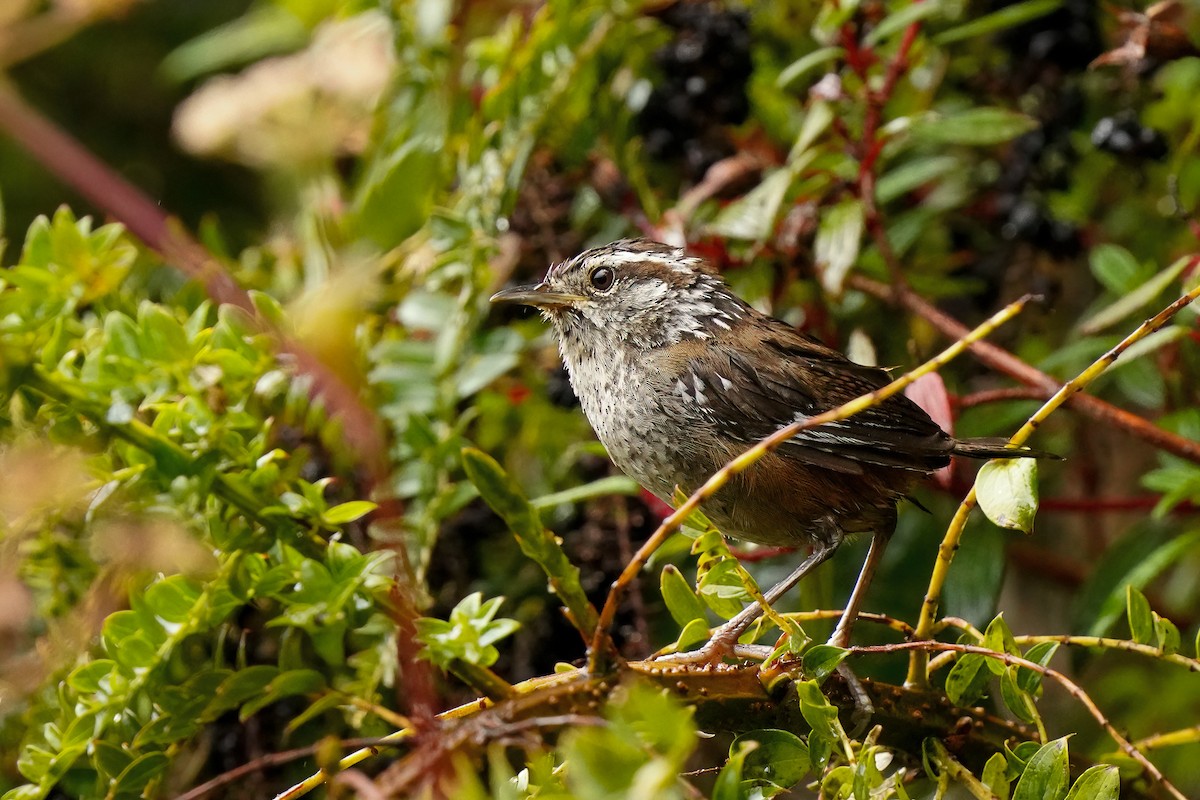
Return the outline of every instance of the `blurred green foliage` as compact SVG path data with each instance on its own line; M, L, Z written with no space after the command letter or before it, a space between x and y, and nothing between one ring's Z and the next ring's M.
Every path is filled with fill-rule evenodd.
M863 279L904 284L969 325L1026 290L1047 295L1047 306L1001 331L997 341L1026 363L1067 381L1196 281L1200 59L1188 54L1122 70L1085 68L1122 35L1114 13L1085 2L849 2L669 3L219 2L146 1L63 19L36 1L0 18L5 37L62 25L42 51L6 68L11 86L191 228L219 268L248 290L247 309L217 304L144 245L31 166L16 145L0 136L0 180L9 246L0 276L0 591L23 599L0 624L0 785L4 798L176 796L265 752L390 732L396 715L473 696L447 681L424 697L412 631L431 663L504 689L581 657L609 583L662 512L611 471L564 388L548 333L536 319L492 313L486 297L510 280L535 279L550 261L639 230L690 242L751 302L875 364L911 364L942 344L930 321L885 304ZM776 617L807 671L793 698L809 730L728 729L713 749L697 733L693 707L631 680L585 717L546 721L547 734L456 762L457 787L484 797L686 797L769 797L810 781L829 797L934 797L953 782L977 796L1102 798L1144 789L1149 779L1056 684L1026 662L1068 671L1184 791L1198 791L1195 671L1200 466L1086 416L1054 415L1036 444L1068 458L1033 477L992 476L987 499L1031 538L972 521L942 599L947 641L991 650L942 656L933 680L954 704L981 704L1027 726L1031 738L968 767L938 738L906 742L844 728L821 683L847 653L811 643L823 623L794 609L839 608L862 554L850 546ZM631 656L694 643L792 565L787 557L743 566L700 515L651 562L661 578L621 611L615 637ZM1188 309L1120 358L1090 391L1187 442L1200 441L1196 313ZM867 607L910 624L917 616L940 534L967 482L959 474L907 507ZM944 371L958 435L1007 435L1036 407L1027 397L978 398L1003 382L965 358ZM712 19L745 45L752 69L739 86L704 68ZM347 430L347 401L379 418L387 469L369 463ZM1123 118L1162 139L1158 156L1096 143L1100 123ZM302 761L218 790L239 797L275 792L315 770ZM900 659L859 655L847 662L864 675L899 682ZM653 115L678 70L697 96ZM350 391L326 394L302 355L324 363ZM711 122L722 91L745 103L742 121ZM897 642L895 630L861 625L864 641ZM1193 42L1200 20L1189 10L1178 23ZM1071 772L1071 754L1106 763ZM678 150L647 151L656 135Z

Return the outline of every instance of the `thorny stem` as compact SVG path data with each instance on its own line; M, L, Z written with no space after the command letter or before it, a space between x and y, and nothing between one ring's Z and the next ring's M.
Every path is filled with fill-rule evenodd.
M1200 659L1189 657L1180 653L1169 653L1158 647L1129 640L1106 637L1074 635L1014 635L1013 639L1016 644L1023 647L1041 643L1053 643L1068 646L1116 650L1134 653L1178 666L1192 672L1200 672ZM949 625L967 631L979 641L983 641L984 635L964 620L945 616L938 625ZM935 670L947 662L953 660L956 654L947 653L930 660L930 670Z
M1085 691L1059 671L1011 654L994 651L980 646L949 643L927 640L872 646L850 647L851 654L880 654L907 651L921 651L927 655L931 651L976 654L1001 661L1005 664L1029 669L1053 680L1058 683L1083 706L1119 747L1121 751L1138 763L1152 779L1177 800L1188 800L1166 778L1150 760L1116 729Z
M1132 345L1163 327L1180 311L1200 296L1199 285L1146 321L1072 380L1063 385L1009 440L1012 445L1022 445L1037 429L1046 418L1100 376ZM967 519L977 503L977 489L973 486L961 503L950 524L939 548L914 635L916 639L929 639L933 634L940 598L954 554L958 548ZM916 650L911 654L906 684L910 687L924 688L928 686L928 651Z
M622 594L658 548L702 502L719 490L733 477L748 469L764 456L800 432L831 422L842 420L873 406L900 392L919 377L937 370L959 355L974 342L988 335L1020 312L1031 298L1027 296L1009 305L928 361L885 386L823 413L796 422L782 428L735 458L715 473L664 521L641 547L614 582L605 601L589 651L589 671L601 672L608 653L607 638Z

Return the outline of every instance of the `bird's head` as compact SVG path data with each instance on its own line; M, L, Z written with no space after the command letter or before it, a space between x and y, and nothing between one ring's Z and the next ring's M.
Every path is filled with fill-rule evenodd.
M682 249L642 239L626 239L587 251L552 267L541 284L503 290L492 297L492 302L525 304L538 308L556 329L565 347L572 340L592 349L605 345L623 346L641 350L671 345L689 337L705 339L728 330L750 312L701 258L687 256Z

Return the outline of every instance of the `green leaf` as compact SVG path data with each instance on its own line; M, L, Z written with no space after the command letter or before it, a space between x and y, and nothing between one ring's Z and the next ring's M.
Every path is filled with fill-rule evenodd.
M864 37L863 41L868 47L872 47L903 30L912 24L945 13L945 8L941 2L926 2L905 6L887 16Z
M746 588L742 575L742 569L735 559L729 558L717 562L702 569L697 587L699 595L704 601L706 605L722 618L729 619L737 615L749 603L755 601Z
M671 563L663 568L660 578L661 592L669 612L677 624L684 626L693 621L706 619L704 605L677 568Z
M1066 797L1070 781L1069 771L1067 738L1063 737L1041 746L1028 761L1015 788L1012 800L1062 800Z
M982 646L995 652L1010 655L1021 655L1009 627L1001 614L992 620L986 629ZM985 665L992 674L999 676L1003 674L1008 667L1002 660L985 657Z
M948 29L933 37L933 42L937 45L942 46L966 39L985 35L1003 30L1043 16L1052 12L1062 5L1063 0L1027 0L1005 7L999 10L971 20L964 24Z
M1089 263L1093 276L1109 291L1117 295L1124 295L1134 290L1145 278L1143 267L1126 248L1114 244L1104 243L1093 248L1089 255Z
M325 678L321 673L311 669L295 669L283 673L271 680L261 695L246 702L239 711L239 719L243 721L267 706L284 698L299 695L309 695L323 690L326 686Z
M328 525L339 526L357 520L378 508L378 504L368 501L357 500L342 503L326 509L321 515L322 521Z
M153 583L145 590L145 603L156 616L170 623L181 623L188 620L201 596L201 588L196 584L179 574Z
M142 354L139 342L139 332L133 320L121 312L111 312L104 318L104 332L108 351L133 360L141 359Z
M860 200L846 200L830 208L824 213L818 228L814 248L814 256L824 290L836 296L840 295L846 275L857 260L865 227L864 209Z
M269 683L281 672L277 667L270 665L254 665L238 671L224 680L212 698L204 714L205 719L213 720L223 712L239 707L243 703L261 693Z
M249 290L248 295L257 314L278 331L287 332L291 330L286 313L277 299L267 293L256 290Z
M1186 554L1200 550L1200 529L1180 534L1172 527L1147 521L1134 526L1119 542L1108 548L1093 569L1092 575L1077 594L1076 614L1080 617L1076 627L1085 629L1088 635L1106 636L1127 608L1127 585L1143 587L1166 569L1180 561Z
M764 241L773 229L785 196L797 174L790 167L782 167L770 173L746 195L723 208L712 222L706 226L707 232L714 235L749 241Z
M879 204L886 204L901 197L914 189L924 186L937 179L961 169L963 165L961 159L951 155L936 155L911 160L885 172L881 175L876 186L876 199Z
M1120 778L1118 766L1099 764L1090 767L1080 775L1066 796L1066 800L1119 800L1120 794Z
M54 753L36 745L28 745L21 749L16 766L21 775L30 781L39 782L47 775L54 759Z
M910 131L915 140L933 144L956 144L972 146L989 146L1004 143L1038 127L1039 123L1029 116L1001 108L980 107L949 114L930 112L917 120L912 126Z
M1142 309L1157 298L1182 275L1192 262L1190 258L1182 258L1139 285L1132 289L1124 289L1116 301L1101 309L1079 324L1078 329L1081 335L1093 335L1123 320Z
M109 676L117 666L113 660L105 659L98 659L78 667L67 676L67 684L78 693L85 694L93 694L101 691L101 682Z
M1047 666L1058 648L1058 642L1041 642L1033 645L1025 652L1024 659L1034 662L1042 666ZM1032 693L1039 691L1042 683L1042 674L1026 667L1019 667L1017 677L1018 686L1024 691Z
M611 475L554 493L531 499L529 504L538 511L560 505L572 504L595 498L614 495L637 496L641 491L639 484L630 478L619 475Z
M389 247L413 234L428 220L433 204L435 191L442 176L447 106L437 94L417 89L410 83L394 100L390 115L392 121L386 143L368 158L353 205L352 230L385 247Z
M840 738L841 732L837 708L830 703L820 690L818 683L814 679L795 683L802 716L811 728L808 744L811 767L818 773L823 772L835 745Z
M818 67L835 61L843 56L845 52L841 47L830 46L815 49L809 52L782 70L776 80L776 87L780 89L786 89L801 78Z
M749 800L750 796L744 787L743 778L744 763L747 754L754 749L754 743L743 743L739 746L735 739L735 746L731 746L730 754L725 764L721 769L713 786L711 800Z
M100 773L109 780L113 780L122 774L125 770L134 760L134 755L126 749L103 739L97 739L93 744L93 752L92 761Z
M804 779L810 768L809 749L799 737L789 731L774 729L761 729L739 734L730 746L730 757L739 752L745 753L742 769L743 791L758 786L777 787L782 790L790 789ZM752 749L743 746L750 742L756 743Z
M1177 653L1181 645L1181 637L1179 629L1172 621L1154 613L1154 621L1158 648L1164 653L1170 655Z
M523 553L541 566L548 576L551 587L565 605L574 625L589 638L597 623L597 613L586 597L579 579L579 570L567 558L558 541L541 523L538 513L530 504L518 487L494 459L476 448L465 448L462 452L463 465L469 479L489 506L504 519Z
M674 644L677 650L685 650L694 645L707 639L710 634L710 628L706 619L693 619L682 627L681 631Z
M792 172L798 175L817 154L811 150L812 144L831 126L836 116L833 106L830 102L822 100L810 103L788 157L788 165Z
M1001 697L1008 708L1017 718L1027 723L1035 723L1036 717L1033 708L1033 700L1026 692L1021 689L1017 682L1016 675L1016 667L1010 665L1003 673L1000 678Z
M462 599L451 612L447 621L434 618L421 618L417 620L417 639L426 646L425 656L445 669L456 659L479 666L490 666L498 659L499 653L492 644L518 630L519 624L514 619L493 619L504 599L498 596L482 603L482 593L475 592Z
M1014 459L996 459L988 462L980 470L976 480L976 490L979 506L990 520L999 527L1027 532L1032 530L1039 502L1036 459L1028 458Z
M1126 590L1126 600L1127 616L1132 637L1139 644L1153 645L1157 644L1157 637L1152 610L1148 601L1144 594L1132 585L1127 585Z
M109 789L109 794L113 796L125 794L139 795L145 787L165 771L170 762L166 754L159 752L150 752L142 755L135 759L121 774Z
M945 690L951 702L958 706L968 706L974 704L982 695L991 674L986 662L991 660L980 654L970 653L960 656L947 675Z
M1002 753L993 753L986 763L981 775L981 781L987 787L1001 800L1008 800L1011 783L1011 778L1008 773L1009 769L1008 761Z
M195 36L169 52L159 65L160 74L172 83L181 84L215 72L224 72L278 53L295 52L309 42L310 32L297 15L285 7L273 5L253 9L213 29Z
M820 644L811 647L804 651L801 662L803 674L808 678L821 683L836 670L838 666L849 654L849 650L826 644Z

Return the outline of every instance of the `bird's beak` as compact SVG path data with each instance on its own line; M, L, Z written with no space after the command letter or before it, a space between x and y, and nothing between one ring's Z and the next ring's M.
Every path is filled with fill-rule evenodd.
M543 309L550 309L570 306L585 299L583 296L551 290L545 282L536 285L517 287L503 290L493 295L490 299L492 303L507 303L528 305Z

